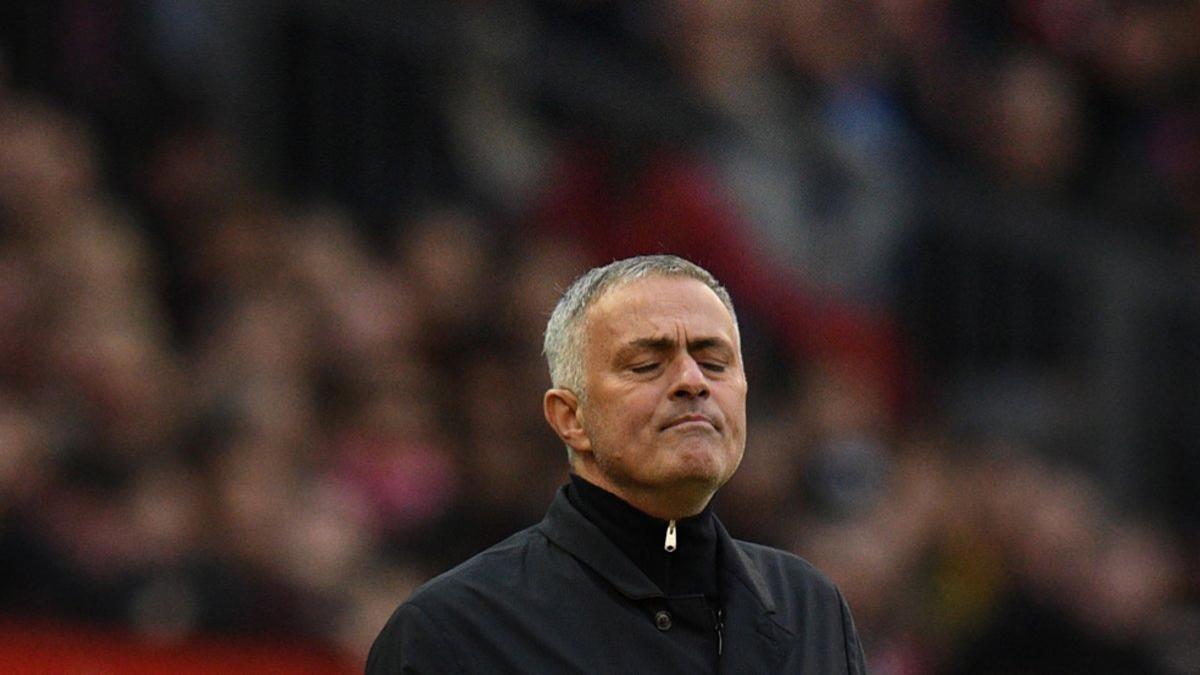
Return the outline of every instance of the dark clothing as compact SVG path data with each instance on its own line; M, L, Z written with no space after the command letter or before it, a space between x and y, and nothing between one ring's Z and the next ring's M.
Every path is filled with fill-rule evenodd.
M699 515L670 522L650 516L630 505L619 497L572 474L565 492L566 499L636 566L664 594L663 610L680 629L679 649L689 672L715 672L723 649L721 632L723 619L720 601L718 566L719 551L716 522L711 503ZM676 526L676 548L671 551L666 550L667 531L671 523Z
M665 537L669 521L652 517L630 505L619 497L571 473L565 495L572 505L614 544L668 597L702 595L715 603L720 595L718 577L718 543L716 523L712 502L698 515L676 521L678 547L672 552L665 551Z
M396 611L373 645L367 663L367 673L638 673L728 672L733 673L865 673L865 661L850 614L838 590L808 563L788 553L732 539L718 519L710 516L716 543L718 608L702 593L668 597L628 555L574 505L563 488L540 524L524 530L422 586ZM713 622L720 609L720 632ZM680 537L679 550L690 544Z

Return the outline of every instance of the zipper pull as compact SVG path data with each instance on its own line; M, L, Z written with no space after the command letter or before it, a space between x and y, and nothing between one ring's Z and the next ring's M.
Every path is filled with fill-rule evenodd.
M675 551L677 547L677 543L676 520L670 520L667 527L664 546L665 551L669 553Z

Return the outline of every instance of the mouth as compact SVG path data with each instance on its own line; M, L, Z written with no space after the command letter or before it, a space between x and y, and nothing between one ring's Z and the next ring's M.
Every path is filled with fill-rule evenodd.
M717 429L717 426L713 420L706 415L698 413L691 413L674 418L661 428L665 431L666 429L696 427L702 426Z

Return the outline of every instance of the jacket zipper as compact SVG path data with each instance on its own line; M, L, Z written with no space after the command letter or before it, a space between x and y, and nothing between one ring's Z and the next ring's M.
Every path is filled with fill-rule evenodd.
M677 547L677 529L675 520L670 520L667 526L665 537L664 546L665 551L670 553L675 551ZM723 654L723 611L717 608L714 612L715 629L717 638L717 648L718 658Z

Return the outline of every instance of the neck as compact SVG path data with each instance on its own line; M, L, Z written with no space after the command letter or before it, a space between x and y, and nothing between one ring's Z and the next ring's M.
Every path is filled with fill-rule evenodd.
M628 485L619 485L609 479L596 467L594 461L579 460L573 465L572 471L588 482L618 497L630 505L648 515L665 520L675 520L692 517L704 511L711 501L716 491L710 484L701 482L687 482L676 486L647 488Z

